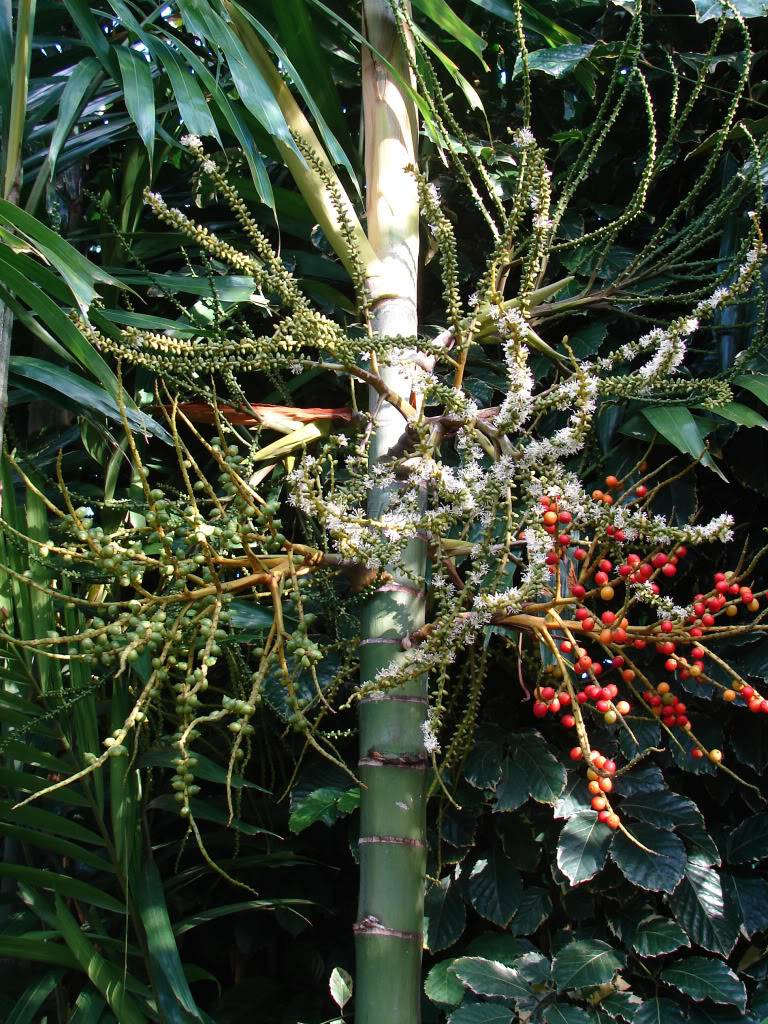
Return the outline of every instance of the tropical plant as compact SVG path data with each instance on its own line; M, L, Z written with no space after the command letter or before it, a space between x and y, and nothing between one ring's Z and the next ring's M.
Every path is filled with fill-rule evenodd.
M658 980L690 997L745 1008L747 990L722 960L696 954L653 973L646 960L694 944L727 958L741 917L750 935L763 930L762 889L735 875L726 913L717 850L692 802L667 789L664 774L710 772L759 797L759 780L744 777L672 688L692 689L697 710L715 693L757 714L768 709L735 645L760 638L766 609L758 556L722 562L712 585L700 583L692 548L731 539L732 519L717 513L703 526L677 500L697 466L717 474L717 433L766 422L733 393L763 395L764 302L760 227L764 141L739 117L749 81L750 39L741 13L728 3L690 80L670 60L672 93L644 67L655 51L639 8L614 43L566 45L528 54L524 8L509 11L516 60L502 73L520 85L513 132L485 146L457 119L435 58L475 103L478 93L399 2L365 0L362 38L338 10L323 12L361 42L366 217L340 175L357 176L332 90L316 101L292 59L306 40L307 8L295 3L276 36L246 7L185 2L160 28L120 4L120 43L89 37L102 66L121 70L125 107L141 135L148 213L167 233L153 244L133 194L118 218L111 200L94 208L137 273L99 271L27 213L5 203L4 280L30 325L46 324L47 344L100 382L35 356L15 355L14 371L35 394L67 394L109 452L108 474L70 475L79 434L41 450L19 443L5 465L6 739L14 806L3 813L11 850L48 850L73 862L68 874L12 862L4 872L28 907L12 924L26 931L34 914L47 930L10 941L7 952L88 971L83 1020L107 1007L118 1020L206 1019L188 989L160 881L136 829L149 768L171 770L170 791L148 805L177 811L210 874L250 893L238 909L256 908L252 869L269 863L269 853L226 855L203 823L216 820L245 836L262 835L270 804L249 802L249 767L268 752L277 722L294 734L297 757L313 752L336 770L291 777L293 829L360 809L355 1019L366 1022L419 1019L424 878L427 874L427 947L436 952L461 938L464 896L482 917L514 933L482 936L428 973L427 996L456 1022L511 1020L512 1008L551 1021L679 1019ZM595 120L564 140L555 169L533 130L535 71L606 76ZM622 876L609 881L608 922L642 965L625 991L624 953L571 923L533 945L514 938L538 932L563 894L562 881L592 885L609 854ZM278 205L265 152L289 171L313 219L316 250L335 253L349 280L298 251L294 268L242 196ZM516 650L521 684L534 671L533 716L573 730L569 787L561 753L509 709L481 729L494 670L508 671ZM556 844L554 883L522 889L518 870L534 869L552 819L534 806L520 812L527 839L472 849L477 822L523 808L529 796L568 819ZM582 197L633 108L645 135L620 207L587 211ZM193 192L154 173L154 70L163 66L191 134L165 140L193 176ZM724 38L739 41L729 91L705 140L692 128ZM686 344L711 329L741 339L739 358L718 369ZM731 864L763 858L763 814L729 836ZM236 140L235 151L203 145L223 132L207 105L181 97L189 68ZM472 50L481 38L444 5L419 3L439 26ZM130 972L121 969L120 933L95 914L124 907L131 927ZM663 188L686 148L700 161L680 194ZM67 1013L60 973L47 973L23 999L39 1007L55 989ZM420 212L439 277L429 267L419 316ZM157 314L137 313L125 283L157 290ZM626 436L603 473L594 437L607 444L619 426ZM88 861L81 816L112 860ZM486 255L467 260L463 244L484 232ZM15 244L20 237L61 272L61 280ZM335 971L331 992L343 1010L350 983ZM322 382L328 407L299 405ZM224 782L219 803L201 799L204 785ZM113 290L112 308L94 300L97 281ZM658 454L658 438L695 462ZM447 165L466 198L433 171ZM232 80L223 88L208 66L220 63ZM107 894L102 878L113 876L124 903ZM205 61L184 41L188 33L206 46ZM213 214L190 215L192 194ZM44 845L46 828L72 847ZM100 688L110 687L110 708L99 710ZM179 268L157 270L175 249ZM301 908L277 897L259 905ZM715 177L730 165L728 189ZM361 759L349 755L357 731Z

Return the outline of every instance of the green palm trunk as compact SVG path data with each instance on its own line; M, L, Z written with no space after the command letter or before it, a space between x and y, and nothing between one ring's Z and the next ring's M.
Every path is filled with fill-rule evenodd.
M422 727L427 711L427 679L421 678L399 687L376 693L362 701L360 711L360 776L364 784L361 806L360 889L356 938L356 1024L413 1024L420 1019L420 978L426 850L425 823L426 759ZM367 50L363 56L368 235L380 262L380 276L370 284L373 294L373 330L383 337L413 337L417 331L418 204L415 181L408 169L416 160L417 114L399 79ZM378 589L366 609L361 657L361 683L369 682L380 671L407 657L400 640L424 623L424 595L413 577L423 578L426 561L425 544L414 539L405 553L406 574L392 572L393 580ZM390 62L404 79L410 79L410 68L388 0L365 0L364 28L373 48ZM372 464L381 460L400 438L406 425L399 412L372 393L369 402L376 421L370 456ZM408 372L390 369L383 372L389 387L408 400L412 384ZM392 491L379 488L369 495L369 515L377 519L391 501Z

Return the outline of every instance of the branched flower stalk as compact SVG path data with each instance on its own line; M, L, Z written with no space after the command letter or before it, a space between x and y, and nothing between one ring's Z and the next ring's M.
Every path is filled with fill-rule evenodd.
M726 513L707 523L674 523L654 513L654 499L686 468L642 463L588 493L577 469L601 402L629 398L718 409L732 400L732 374L696 377L687 364L687 345L724 309L758 292L765 251L756 208L760 148L750 137L744 170L727 194L702 207L673 211L640 257L612 279L578 293L571 277L557 277L559 252L583 248L599 262L625 226L639 215L699 91L672 117L661 147L651 94L638 65L643 15L634 18L627 41L625 77L617 69L607 88L613 111L586 140L584 159L555 195L545 153L527 122L512 135L517 173L508 199L500 201L469 145L452 154L489 230L488 261L468 295L459 279L455 237L437 193L418 166L416 107L401 82L432 88L429 109L445 140L460 137L405 4L365 0L366 31L374 49L364 51L369 250L361 251L352 208L297 119L294 137L305 181L320 190L357 297L359 318L347 325L316 310L199 138L184 139L191 162L237 219L244 245L224 241L152 192L144 197L153 216L188 240L188 251L252 279L265 303L202 322L191 313L184 337L132 327L107 335L82 318L78 326L127 375L134 366L151 370L177 470L175 490L152 479L148 442L123 413L125 451L141 492L116 528L105 529L102 509L73 497L60 471L56 498L37 486L20 451L8 455L15 474L49 509L50 537L43 542L3 524L8 543L26 545L47 576L7 573L21 586L47 594L62 610L52 634L32 639L3 629L2 640L41 659L83 660L98 679L130 680L135 701L123 724L84 757L79 779L128 752L153 720L175 752L171 791L208 861L195 820L197 748L202 735L229 738L228 783L254 752L254 716L274 686L284 694L285 726L363 785L357 1019L365 1024L410 1024L418 1018L427 791L451 793L451 778L471 744L486 659L477 649L490 630L533 640L542 663L530 706L534 718L556 717L574 736L571 759L584 764L593 808L607 828L630 831L611 795L618 766L591 746L591 725L631 730L636 721L659 719L670 742L732 774L724 756L695 736L674 680L691 678L714 684L724 698L766 713L768 702L717 654L717 643L768 629L766 593L757 586L755 560L717 574L709 591L681 598L675 577L698 546L727 543L734 525ZM631 201L613 223L579 240L557 234L565 212L633 87L649 122L648 158ZM344 380L361 408L307 409L251 404L241 389L252 374L278 380L307 369ZM556 328L563 316L607 305L653 319L653 328L580 359ZM417 305L419 211L433 231L443 276L446 327L436 338L423 336ZM507 382L487 408L479 406L464 383L480 350L495 358ZM727 266L707 258L715 232L736 210L745 214L742 246ZM350 705L360 709L361 763L350 767L329 720ZM269 613L261 640L241 647L248 678L232 673L231 651L252 605ZM330 592L343 611L324 618L306 610ZM73 781L65 777L21 802L43 798ZM351 576L368 597L365 606L345 585ZM392 1009L392 970L401 978L399 1003ZM399 70L399 78L376 62L383 51ZM712 665L729 674L730 686L710 677ZM64 625L73 609L81 625L75 634ZM763 332L745 356L747 363L766 340ZM733 119L736 100L728 111L721 142ZM228 784L230 821L236 807Z

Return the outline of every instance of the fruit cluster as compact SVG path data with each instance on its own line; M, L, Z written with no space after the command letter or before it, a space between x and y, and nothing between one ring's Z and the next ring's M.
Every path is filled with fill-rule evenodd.
M747 628L731 622L741 611L759 613L765 591L757 593L745 580L750 570L716 571L710 592L695 594L686 608L675 606L662 593L662 585L676 577L689 549L684 543L660 543L645 555L627 549L626 515L606 524L604 510L594 522L592 540L574 539L574 514L557 494L540 497L541 523L554 542L545 559L553 581L554 609L547 621L548 641L556 662L544 668L545 677L534 692L533 713L535 717L558 716L563 728L576 729L580 742L570 752L571 760L585 762L593 809L610 828L620 827L620 819L608 802L617 765L590 747L584 713L599 715L605 725L632 728L625 720L637 706L657 719L668 733L682 729L691 739L691 757L720 765L724 756L718 748L709 750L693 733L687 705L673 687L675 681L692 680L714 686L728 703L741 699L752 713L768 713L768 701L709 649L709 642ZM592 492L593 501L619 509L646 508L653 495L642 482L617 494L623 483L613 474L605 478L605 489ZM656 603L665 617L649 623L641 620L638 609ZM708 660L731 677L729 687L706 673ZM649 676L661 672L673 678L652 682ZM619 694L622 686L635 703ZM607 673L615 673L613 682L605 680Z

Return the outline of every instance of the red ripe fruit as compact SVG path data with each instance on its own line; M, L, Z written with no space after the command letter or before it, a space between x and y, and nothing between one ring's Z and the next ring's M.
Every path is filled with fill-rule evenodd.
M612 642L616 644L624 644L627 640L627 636L626 631L620 627L612 631Z
M646 496L648 492L648 488L644 485L640 485L635 488L635 492L638 497L642 498Z
M694 627L689 630L691 638L698 638L703 635L703 631L698 627Z
M615 774L617 766L613 760L607 759L603 766L603 770L609 775Z
M618 573L623 579L631 575L633 571L631 566L627 564L622 564L618 569Z
M642 561L639 555L635 553L630 553L627 557L626 561L629 565L634 566L638 565Z
M533 706L533 713L535 717L542 718L546 716L548 712L548 705L540 701L536 701Z
M660 594L660 589L657 583L654 582L650 584L650 590L656 595Z
M614 539L617 543L621 543L625 541L626 537L625 533L621 530L616 530L614 534Z
M677 568L673 563L669 562L662 567L662 574L669 578L674 577L677 573Z
M543 513L543 520L544 524L548 526L556 524L558 520L558 514L552 510L548 510Z
M559 560L558 556L554 553L549 553L545 559L545 563L550 566L554 566L558 564Z
M695 646L691 650L691 657L696 660L703 660L705 656L704 650L699 647Z
M569 546L571 541L571 535L564 533L558 536L558 543L565 547Z
M571 589L573 596L579 599L583 598L586 594L586 590L584 586L580 584L574 584Z
M596 796L592 798L591 803L592 809L597 811L601 811L605 809L607 805L607 799L603 796Z
M674 627L671 620L666 619L661 621L660 626L661 631L665 633L669 633L673 631Z
M640 650L645 648L647 643L645 639L638 637L633 641L633 645L636 649Z
M614 475L608 475L605 479L605 485L609 488L613 488L618 486L619 482L618 478Z
M564 524L568 524L572 521L573 517L571 513L566 510L562 510L558 516L559 522Z
M681 545L676 549L675 553L678 558L682 558L686 556L688 552L685 546Z
M715 585L715 589L720 593L727 593L729 589L729 583L725 580L719 580Z
M754 713L760 713L762 710L762 701L760 697L755 697L749 701L748 706L749 710Z
M665 670L669 672L675 672L678 666L678 662L672 658L670 658L665 661Z
M573 715L569 714L565 714L560 718L561 725L565 728L569 729L575 727L575 719Z
M566 707L571 705L572 701L571 695L567 691L559 694L558 697L561 707Z
M604 572L608 573L612 570L613 566L611 562L606 559L604 559L599 562L599 569Z
M581 621L589 616L589 611L585 608L577 608L574 614L575 620Z
M585 618L581 623L581 627L583 631L588 632L593 631L595 627L595 623L594 619L590 618Z
M674 642L670 641L665 641L657 645L657 650L661 653L667 655L673 654L675 650L675 646Z
M582 690L577 693L577 700L579 704L583 704L587 702L589 698L585 692Z
M668 556L662 552L658 552L653 556L651 560L652 564L655 568L660 568L667 564L668 560Z
M609 817L611 817L611 812L605 809L598 813L598 821L602 823L607 823Z
M549 686L542 688L540 692L542 700L549 701L554 697L555 693L554 688Z
M577 746L571 749L569 753L570 759L574 761L580 761L583 757L583 752L581 748Z
M598 586L602 586L608 583L609 578L606 572L602 571L598 571L594 576L594 581Z
M579 547L574 550L573 554L574 558L580 561L587 557L587 551L584 549Z
M695 759L701 759L704 755L702 750L698 747L694 747L691 752L691 756Z
M637 571L639 576L642 581L645 581L649 579L653 572L652 567L646 563L642 563L639 567Z
M560 712L561 708L559 699L556 696L549 704L549 712L555 714Z
M611 625L615 621L616 617L615 613L611 611L607 610L601 614L601 621L606 625Z
M734 595L738 594L740 591L738 584L734 583L729 586L728 590L729 594Z
M761 709L762 713L768 714L768 700L763 699L761 703Z
M573 649L573 644L568 640L564 640L560 642L559 647L560 651L564 653L570 653Z
M700 617L705 613L706 607L704 603L700 601L698 601L694 604L693 609L696 615Z
M711 627L715 624L715 620L714 616L706 612L701 618L703 625L707 627Z
M744 685L740 692L741 696L746 700L750 700L753 696L755 691L753 687L749 685Z
M714 581L717 582L724 581L726 578L725 573L721 572L716 572L713 577Z
M689 724L689 719L684 715L679 715L681 716L676 716L675 721L675 725L679 727L684 727Z
M599 712L604 713L610 710L611 706L611 702L609 700L601 699L596 702L596 707Z
M592 665L592 671L595 676L598 676L602 674L603 668L602 664L598 662Z
M673 707L674 713L679 716L680 715L685 715L687 712L687 706L681 702L677 702Z
M612 659L612 666L615 668L622 668L625 663L625 660L623 656L617 656Z
M587 696L590 700L594 700L599 697L601 692L601 688L595 684L591 684L585 687L585 692Z

